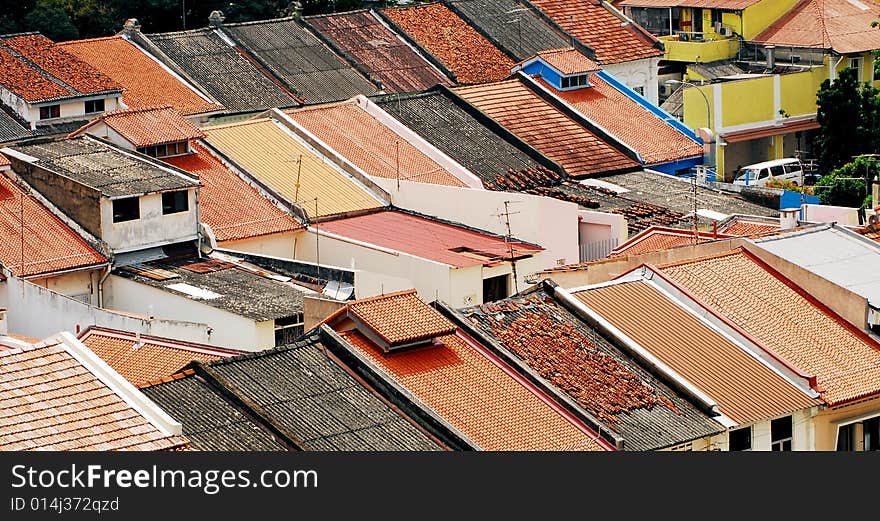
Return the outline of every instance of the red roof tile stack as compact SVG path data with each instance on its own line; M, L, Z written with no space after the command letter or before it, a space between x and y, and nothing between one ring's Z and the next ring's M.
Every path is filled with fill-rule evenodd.
M407 34L435 57L456 76L457 82L466 84L500 80L510 75L514 62L442 3L434 3L425 5L405 8L384 9L382 12Z
M140 147L193 140L206 137L202 131L170 106L164 106L119 110L106 113L74 132L71 136L77 135L98 122L103 122L136 147Z

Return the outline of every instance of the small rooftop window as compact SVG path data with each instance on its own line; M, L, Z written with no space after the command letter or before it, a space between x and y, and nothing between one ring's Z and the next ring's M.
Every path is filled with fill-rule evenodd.
M157 158L162 158L183 155L189 153L189 141L181 141L164 144L142 147L137 148L137 151L146 155Z
M128 197L130 198L116 199L112 201L113 213L113 222L116 223L140 219L139 210L140 210L139 205L140 197Z
M41 107L40 108L40 120L52 119L60 117L60 105L57 104Z
M561 88L564 89L575 88L583 86L589 86L588 78L589 74L579 74L581 75L570 76L561 78Z

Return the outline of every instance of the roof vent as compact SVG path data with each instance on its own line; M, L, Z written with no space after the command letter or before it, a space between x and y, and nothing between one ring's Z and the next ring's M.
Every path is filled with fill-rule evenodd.
M798 225L798 219L800 208L786 208L780 210L780 230L786 230L796 228Z
M140 32L141 28L141 24L139 22L136 18L128 18L124 23L123 29L123 33L128 34L134 32Z
M225 19L224 12L217 10L211 12L208 19L209 21L209 26L213 27L217 27L221 25Z

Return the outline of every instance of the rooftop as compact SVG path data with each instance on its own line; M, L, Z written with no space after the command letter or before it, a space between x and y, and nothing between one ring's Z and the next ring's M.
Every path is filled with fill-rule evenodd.
M0 173L0 263L18 276L30 276L103 265L107 263L107 259L99 253L79 235L12 180Z
M132 109L136 109L168 104L183 115L190 115L208 113L223 110L222 106L207 99L148 55L131 41L118 35L109 37L70 41L57 44L62 49L72 54L114 80L125 89L123 98L126 105Z
M462 267L486 265L491 266L507 260L528 257L540 252L543 248L514 240L506 243L504 238L479 231L425 217L399 211L381 211L332 221L320 224L320 231L335 234L455 267Z
M344 102L339 104L319 105L286 111L294 120L368 174L378 177L428 183L462 187L467 185L422 152L406 139L397 134L354 102Z
M392 347L416 342L454 333L456 327L432 307L424 305L414 289L355 301L347 306L348 316L364 324L369 324L372 331L385 343Z
M105 113L74 132L73 136L83 133L89 128L99 123L106 125L135 147L143 147L168 143L195 140L205 136L198 128L169 105L158 106L119 110Z
M520 190L533 187L558 184L563 177L561 173L547 168L550 160L538 161L538 151L529 154L517 138L501 127L490 127L492 120L464 101L456 102L456 95L442 90L428 92L403 96L390 96L375 100L379 106L481 179L487 188L499 190Z
M110 78L57 45L49 39L37 33L29 33L0 37L0 67L4 71L0 80L0 84L21 98L31 103L42 102L100 94L121 93L122 87Z
M562 74L566 75L600 71L601 67L592 60L588 58L579 51L572 47L555 48L536 52L535 56L541 59Z
M880 5L873 1L843 0L803 0L754 38L753 42L770 45L825 49L831 50L841 54L857 53L874 50L880 48L880 31L871 26L880 16Z
M36 166L46 169L100 192L104 197L120 197L195 187L199 184L197 180L174 168L163 166L158 162L86 136L71 139L33 142L29 144L14 145L3 150L6 155L16 157Z
M303 26L303 22L295 18L280 18L270 20L222 25L221 30L230 35L240 43L246 52L251 53L261 64L294 89L297 97L306 103L316 103L346 99L358 94L374 94L378 89L346 61L336 54L318 38Z
M514 373L486 349L459 330L436 338L432 346L387 354L364 334L382 325L368 320L356 329L349 328L344 321L331 324L354 352L377 370L382 377L391 379L408 390L418 400L484 450L607 450L611 447L583 424L567 414L538 389ZM396 313L396 306L387 305L384 315ZM406 314L420 315L406 303ZM429 306L421 302L422 312L427 313ZM389 295L387 299L398 299L400 295Z
M622 351L599 332L580 320L543 289L524 296L518 296L461 310L462 314L484 334L496 340L519 360L565 394L601 422L606 429L622 436L626 450L654 450L686 442L722 431L721 425L702 412L684 396L673 391L669 386L634 362L631 356Z
M467 84L499 80L508 76L515 62L442 3L431 3L412 7L382 9L381 14L416 43L428 52L453 73L458 83Z
M254 446L264 450L283 450L285 445L304 450L333 451L364 451L441 450L445 448L418 427L398 409L357 378L328 352L326 337L319 331L315 331L291 345L205 364L195 368L197 379L192 376L148 387L143 391L183 423L183 430L195 447L207 450L250 450ZM275 428L270 430L269 421Z
M553 29L523 3L517 0L449 0L447 5L464 19L491 38L511 56L517 60L522 60L542 50L564 47L570 44L567 39Z
M192 143L191 148L194 154L167 158L163 160L176 167L196 175L201 183L199 194L200 219L209 226L218 241L230 241L298 230L304 228L300 223L265 197L204 146L199 143Z
M632 237L612 250L608 257L621 257L637 255L679 247L728 238L734 236L704 231L700 231L695 235L693 230L651 226Z
M271 79L252 62L211 28L146 35L136 32L131 35L133 41L175 70L190 78L229 111L238 112L254 111L281 106L290 106L298 104L292 93Z
M307 23L364 68L373 79L381 82L384 91L390 93L424 90L438 83L449 85L453 84L438 68L429 62L384 23L375 12L359 11L314 16L303 18Z
M545 81L539 79L539 82L586 117L640 154L647 165L658 164L703 155L702 146L616 88L603 77L601 72L591 76L590 87L566 91L558 91ZM644 139L645 135L650 135L651 139Z
M621 63L640 59L661 57L663 53L654 46L654 39L643 30L622 18L613 7L590 0L530 0L533 4L563 30L594 51L596 59L602 64Z
M530 145L562 166L568 175L577 177L637 168L639 163L626 155L595 127L590 128L590 123L546 96L530 79L519 77L501 82L457 88L456 92L467 101L497 121Z
M136 386L173 375L194 360L209 362L238 354L237 352L168 339L95 327L90 327L79 336L80 341L90 349L128 381Z
M188 440L170 432L170 424L159 421L164 415L116 373L96 366L97 361L75 338L59 335L59 337L24 347L0 351L0 408L3 412L0 422L0 450L9 451L48 450L54 451L83 450L109 451L116 450L176 450L188 447Z
M310 218L321 217L382 207L384 203L371 193L359 182L305 145L278 121L264 118L242 122L204 128L208 142L290 202L299 204Z
M770 267L746 251L739 249L726 254L692 260L660 267L660 272L702 301L704 306L718 313L753 337L769 350L801 370L816 376L824 400L831 406L880 392L880 345Z
M760 2L762 0L624 0L620 2L620 6L637 7L685 7L708 8L732 10L741 10L751 6Z
M572 291L576 298L685 380L716 402L722 414L739 424L771 418L816 405L820 403L749 350L726 334L669 296L668 292L647 278ZM633 307L627 303L639 303Z
M762 218L755 216L734 215L718 224L718 231L725 234L737 236L749 236L769 233L779 231L780 227L780 222L778 218Z

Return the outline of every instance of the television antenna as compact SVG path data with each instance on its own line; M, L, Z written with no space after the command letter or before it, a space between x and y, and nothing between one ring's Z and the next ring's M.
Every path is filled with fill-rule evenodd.
M516 263L514 259L514 255L512 241L512 230L510 222L510 216L522 213L518 211L510 212L510 205L512 204L519 203L519 201L504 201L504 211L493 215L500 218L504 216L504 221L506 226L507 232L505 236L505 244L507 248L510 260L514 284L515 293L513 294L519 293L518 288L518 281L516 269Z

